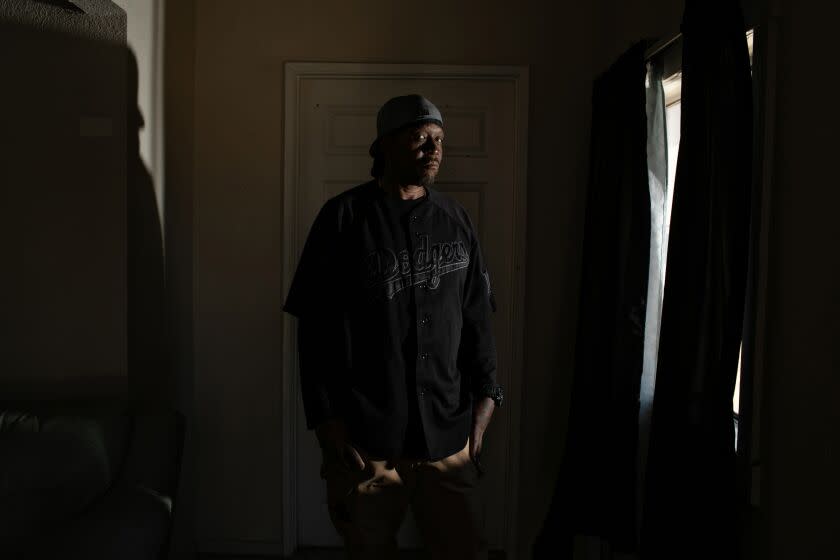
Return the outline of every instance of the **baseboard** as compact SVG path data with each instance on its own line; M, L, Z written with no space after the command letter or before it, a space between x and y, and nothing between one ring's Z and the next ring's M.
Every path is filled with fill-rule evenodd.
M246 540L243 539L205 539L199 542L198 550L201 555L226 556L257 556L283 558L283 547L281 541Z
M207 539L198 544L199 558L222 556L238 558L239 557L284 558L282 543L278 541L266 541L227 539ZM302 549L293 557L304 559L337 558L345 556L340 549ZM400 560L426 559L426 555L418 550L400 550ZM506 553L502 550L490 550L488 554L488 560L506 560Z

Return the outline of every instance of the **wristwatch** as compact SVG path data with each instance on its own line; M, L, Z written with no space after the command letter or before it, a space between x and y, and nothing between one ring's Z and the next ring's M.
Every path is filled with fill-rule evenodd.
M479 392L479 396L484 397L488 397L492 399L497 407L500 407L502 405L504 398L504 392L502 387L498 385L488 384L484 384L481 388Z

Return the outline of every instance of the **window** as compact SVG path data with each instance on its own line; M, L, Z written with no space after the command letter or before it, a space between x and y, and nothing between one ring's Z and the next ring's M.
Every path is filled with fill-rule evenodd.
M641 404L644 409L647 388L647 398L652 401L658 343L658 330L666 269L666 259L675 179L680 141L681 101L681 86L682 82L680 42L674 41L655 55L661 58L662 77L661 81L664 104L666 145L667 145L667 173L663 184L658 185L662 194L657 201L654 191L658 186L652 184L657 180L654 171L650 171L652 187L652 228L659 228L658 240L652 238L651 269L650 281L654 286L658 286L659 292L649 291L648 305L654 309L648 311L648 319L657 325L652 329L647 329L645 335L645 364L643 372ZM739 354L739 362L732 402L735 427L735 445L737 450L741 373L741 360ZM746 34L749 56L752 65L754 30L749 30ZM651 83L652 75L652 66L650 66L646 85L649 89L656 86ZM654 271L655 263L658 263L658 269Z

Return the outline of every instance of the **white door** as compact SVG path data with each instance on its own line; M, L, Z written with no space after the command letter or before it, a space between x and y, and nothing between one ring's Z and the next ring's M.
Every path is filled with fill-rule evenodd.
M286 185L287 249L286 289L313 219L326 199L370 179L371 159L367 150L375 135L376 111L390 97L417 92L434 102L442 112L447 139L444 159L434 188L458 200L470 213L481 240L498 305L493 324L498 350L498 381L506 388L508 400L495 414L484 440L483 460L487 473L482 482L486 512L485 530L492 549L507 549L513 523L517 449L521 319L521 252L524 230L523 215L527 73L521 68L432 67L415 65L289 64L287 70ZM341 546L341 541L328 518L324 485L319 476L320 453L313 432L307 432L297 382L296 360L287 355L286 389L294 392L285 399L296 408L286 432L295 441L289 466L295 469L285 487L295 494L296 511L290 513L298 546ZM400 532L400 545L412 548L420 544L411 514ZM289 319L285 349L294 351L294 323Z

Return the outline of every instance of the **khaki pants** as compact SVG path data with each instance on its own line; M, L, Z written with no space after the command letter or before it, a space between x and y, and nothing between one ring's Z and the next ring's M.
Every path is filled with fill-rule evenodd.
M438 461L396 461L372 460L360 451L366 463L364 471L349 467L339 458L325 454L320 476L326 481L330 516L335 527L344 539L348 559L398 559L396 535L410 505L414 514L418 528L431 558L465 560L486 559L486 545L483 533L483 513L477 489L478 474L466 446L461 451Z

